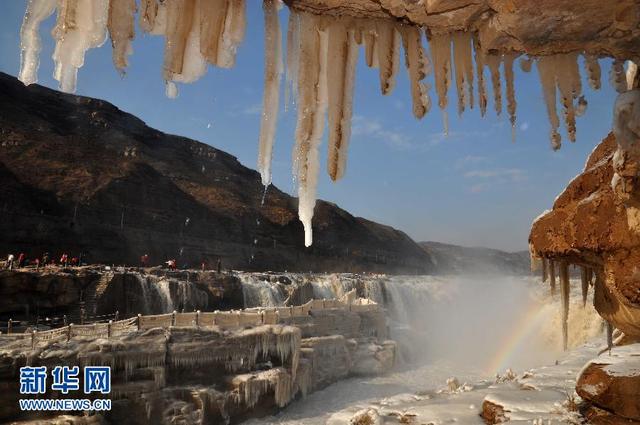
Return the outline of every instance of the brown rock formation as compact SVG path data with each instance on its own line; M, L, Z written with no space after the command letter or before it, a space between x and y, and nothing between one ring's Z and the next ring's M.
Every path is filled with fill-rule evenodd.
M628 419L640 420L640 377L638 373L640 369L640 344L633 344L625 347L616 347L610 354L606 353L588 363L579 375L576 390L581 397L599 408Z
M533 223L530 238L532 252L535 256L549 259L552 265L562 261L579 265L594 270L596 275L594 304L599 314L628 335L640 336L640 280L636 266L640 259L640 235L635 231L632 211L622 198L616 195L612 187L614 172L614 157L617 147L614 135L609 135L592 153L586 163L584 171L572 181L556 200L551 211L546 212Z
M258 173L243 166L232 156L207 145L181 137L164 134L148 127L141 121L104 101L59 93L36 85L27 87L7 74L0 74L0 193L3 218L0 222L0 252L26 252L37 256L48 250L53 255L63 251L86 254L92 262L137 264L141 255L147 252L155 264L176 257L180 266L187 263L196 268L205 259L212 269L220 257L224 268L319 271L377 271L412 273L429 271L431 262L428 255L404 233L354 216L330 203L319 201L313 223L317 229L314 247L305 250L302 226L296 216L297 200L270 186L261 206L264 190Z

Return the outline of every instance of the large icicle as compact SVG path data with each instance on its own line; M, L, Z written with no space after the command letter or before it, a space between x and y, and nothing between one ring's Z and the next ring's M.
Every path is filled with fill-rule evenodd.
M563 349L566 351L568 347L568 323L570 288L570 283L569 276L568 265L566 261L562 260L560 263L560 272L561 294L562 322L562 327Z
M54 12L56 5L56 0L30 0L27 7L20 32L21 41L20 45L21 49L21 63L18 79L27 85L37 82L37 73L39 65L39 57L41 49L41 43L39 33L40 24Z
M194 19L194 13L196 5L196 0L170 0L165 2L166 10L165 49L164 55L163 76L167 83L166 90L167 97L174 98L177 94L177 89L173 81L176 80L176 76L182 74L185 63L185 54L188 44L188 40Z
M378 68L378 50L377 33L375 29L375 25L365 25L361 31L363 34L363 41L365 49L365 61L368 67L374 68Z
M473 96L473 67L471 43L471 36L469 32L455 32L452 38L453 42L456 87L458 99L458 115L465 111L465 106L472 108L474 103Z
M56 24L53 30L53 34L56 41L56 45L53 56L55 64L54 77L59 83L60 90L67 92L74 92L76 88L77 75L78 69L83 66L85 53L88 49L101 46L106 39L107 31L106 31L108 16L108 0L83 1L77 0L60 0Z
M589 281L588 270L585 266L581 266L581 281L582 297L583 307L586 307L587 297L588 299Z
M377 53L379 69L381 90L383 95L390 94L395 85L395 77L399 68L400 45L401 41L399 33L392 22L385 20L378 20L376 25L377 33Z
M599 64L597 56L589 54L584 55L586 71L587 69L588 80L590 87L595 90L599 89L601 85L601 68Z
M113 62L116 67L122 74L128 65L128 57L132 52L132 48L131 43L135 35L135 20L136 4L135 0L110 0L109 6L108 27L113 49Z
M258 163L258 171L260 172L263 185L268 186L271 182L271 170L272 156L279 105L280 85L282 70L281 47L281 33L278 15L278 0L264 0L263 4L265 23L265 76L262 119L260 133Z
M429 60L425 53L422 43L422 32L420 28L413 26L406 26L401 28L401 32L405 54L405 61L409 76L413 106L413 114L418 119L423 118L430 108L430 100L428 92L429 86L422 81L430 71L430 65Z
M544 284L547 280L548 278L548 262L546 258L544 257L542 257L541 261L542 281Z
M201 33L200 38L201 45L199 49L208 62L215 66L218 66L218 52L220 48L222 33L224 29L228 5L229 0L209 0L200 2Z
M484 77L484 71L485 63L484 54L481 50L480 42L477 36L478 35L474 35L473 40L475 54L476 70L477 77L478 81L478 101L480 109L481 115L483 117L485 116L487 107L487 94L486 83Z
M146 32L151 33L155 25L156 17L158 13L159 3L158 5L158 0L140 0L140 9L139 24L142 30Z
M552 147L555 151L561 147L561 137L558 131L559 125L559 119L557 114L556 97L556 77L555 75L557 63L555 56L546 56L538 58L537 65L548 115L551 126L551 131L550 135Z
M509 114L512 131L512 139L515 140L516 109L517 107L515 96L515 86L514 77L513 64L518 54L510 53L504 55L504 68L506 83L507 109Z
M451 78L451 38L449 34L443 34L441 35L435 35L430 39L430 43L431 54L433 62L436 90L438 97L438 103L443 115L445 133L448 133L448 121L446 108L448 104L448 99L447 94L449 89Z
M502 59L500 55L491 54L485 56L485 60L489 68L491 77L492 85L494 96L494 107L495 111L498 116L502 113L502 92L500 72L500 64Z
M328 43L326 31L320 27L323 23L322 19L305 13L300 16L300 37L301 41L299 61L298 92L298 114L295 139L294 156L294 167L298 185L299 206L298 211L300 220L303 224L305 233L305 246L310 246L312 242L312 220L316 199L316 194L319 165L319 147L322 137L327 101L327 91L326 68Z
M349 28L351 23L343 20L335 20L328 26L328 44L332 48L328 51L327 66L328 96L328 125L329 129L328 146L328 174L333 181L339 180L345 173L351 127L353 95L358 54L358 47L355 41L354 30Z

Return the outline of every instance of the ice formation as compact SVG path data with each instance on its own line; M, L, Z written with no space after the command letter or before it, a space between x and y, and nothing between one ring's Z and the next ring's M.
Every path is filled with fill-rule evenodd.
M565 261L561 261L559 269L560 273L561 293L562 321L562 326L563 348L566 351L568 347L568 320L570 300L570 283L568 267L570 266Z
M482 116L487 111L488 99L484 68L489 67L495 112L501 114L503 100L502 87L504 78L506 106L514 133L517 108L513 65L519 53L483 50L477 33L460 31L447 33L390 19L367 19L317 16L291 9L287 32L286 61L285 111L292 99L298 108L294 161L294 171L299 187L299 213L305 229L305 245L312 243L311 227L319 167L319 148L327 119L329 140L327 172L332 180L339 180L345 173L353 107L353 92L359 44L363 46L366 65L378 69L382 94L388 94L393 90L400 63L400 49L404 48L404 62L409 75L413 115L421 119L430 110L429 85L424 81L433 65L435 90L443 117L445 132L448 132L447 99L450 82L455 78L458 113L473 107L476 100ZM83 65L86 50L102 45L108 32L111 38L114 66L122 73L126 69L135 32L135 12L139 14L139 26L144 32L165 37L163 73L168 97L178 96L178 83L191 83L205 74L208 64L224 68L233 67L236 51L244 36L246 24L245 0L97 0L89 2L77 0L29 0L21 32L21 63L20 78L26 85L36 81L40 43L38 35L40 23L57 10L57 19L53 34L55 41L55 76L63 91L75 91L77 70ZM528 73L536 61L551 127L550 136L553 149L558 149L561 143L558 101L562 106L562 117L570 140L576 140L576 118L585 112L587 103L583 96L578 61L580 51L520 59L520 67ZM271 183L271 159L279 106L283 53L278 12L281 0L264 0L265 26L265 76L262 120L259 144L258 166L264 185ZM636 64L618 58L613 62L610 81L618 91L626 91L630 81L638 78ZM594 89L600 88L601 70L596 55L584 52L584 64L589 84ZM426 30L429 39L430 59L424 48L423 39Z
M38 31L41 22L47 18L55 11L57 0L29 0L21 29L21 64L19 78L24 84L31 84L37 81L37 72L39 64L39 56L41 48L41 44Z
M309 247L312 243L312 220L316 199L317 182L319 169L319 147L322 139L327 101L327 57L328 39L326 31L326 21L315 16L304 14L300 17L300 37L298 71L298 114L293 158L295 174L298 186L299 206L299 217L304 226L305 236L305 246Z
M265 75L263 105L263 109L259 143L258 170L261 175L262 183L267 187L271 182L271 167L273 147L275 135L279 104L280 85L282 70L281 49L282 51L280 25L278 15L278 0L265 0L263 4L265 20Z

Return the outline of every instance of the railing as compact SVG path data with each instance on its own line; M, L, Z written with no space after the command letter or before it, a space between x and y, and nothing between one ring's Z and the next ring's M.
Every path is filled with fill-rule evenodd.
M9 333L0 334L0 339L12 339L31 338L32 348L35 348L37 342L64 339L68 341L72 338L78 336L107 338L133 332L160 327L165 328L174 326L181 327L216 327L224 329L229 329L254 326L279 324L284 319L309 316L312 311L332 309L341 309L356 312L362 312L378 310L380 306L369 299L355 299L355 290L351 290L342 299L312 300L300 306L255 308L233 311L196 312L180 313L175 312L166 314L152 315L138 315L132 318L116 321L110 320L105 323L96 323L81 325L70 324L60 328L44 331L35 331L20 333Z

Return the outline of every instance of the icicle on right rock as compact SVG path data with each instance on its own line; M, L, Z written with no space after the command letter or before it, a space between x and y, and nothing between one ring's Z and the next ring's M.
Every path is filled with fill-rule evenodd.
M613 62L610 73L610 80L611 84L615 90L619 93L623 93L627 91L627 82L626 75L624 67L624 61L620 59L616 58Z
M264 88L262 116L259 140L258 169L261 175L262 184L266 187L271 183L271 167L274 141L279 107L280 85L282 70L282 58L281 33L278 15L278 0L264 0L263 4L265 24L265 61Z
M21 61L18 79L26 85L32 84L37 82L37 73L39 65L41 46L41 42L39 34L40 24L54 12L57 4L56 0L29 0L21 28L20 33Z
M329 130L328 147L328 173L333 182L341 179L345 173L350 135L353 105L353 95L355 83L355 76L358 54L358 47L356 43L354 31L350 22L343 20L333 20L328 27L328 43L331 48L328 52L327 64L328 98L328 126Z
M300 29L299 14L291 11L289 15L287 34L287 48L286 59L287 63L286 68L285 97L285 113L288 109L290 99L295 104L297 95L296 91L296 87L298 71L297 69L298 63L298 57L300 49L299 42L299 35Z
M316 195L319 166L319 154L318 150L322 139L327 102L327 60L328 40L323 19L306 13L301 15L300 22L300 46L298 86L298 114L295 138L294 157L294 168L298 186L299 206L298 210L299 218L304 227L305 235L305 246L310 246L313 240L312 231L312 221L316 199Z
M596 90L600 89L601 83L601 68L599 64L597 56L589 54L585 54L584 56L588 79L589 84L592 89Z
M610 354L612 347L613 349L613 334L614 328L611 322L607 321L606 322L606 339L607 347Z
M550 259L548 261L549 273L550 287L551 295L554 296L556 291L556 281L555 264L554 260Z
M562 330L563 350L566 351L568 347L568 322L570 294L570 284L568 266L567 262L561 259L560 266L561 299L562 317Z
M589 283L588 270L585 266L581 266L580 270L581 272L581 281L582 297L583 307L586 307L587 298L588 298Z
M548 261L546 257L542 257L541 261L542 275L542 282L544 283L547 281L548 277Z

